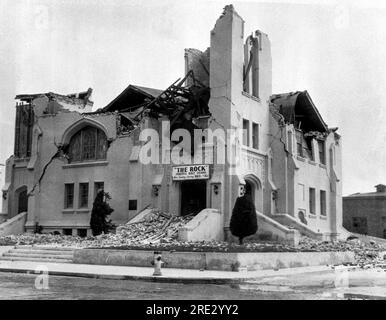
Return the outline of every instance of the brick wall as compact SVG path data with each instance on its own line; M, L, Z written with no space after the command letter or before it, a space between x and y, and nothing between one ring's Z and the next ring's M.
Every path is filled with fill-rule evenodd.
M353 218L362 218L366 219L367 223L367 235L383 238L386 238L386 196L373 196L369 197L343 197L343 226L348 230L354 232L359 232L352 223L356 220ZM357 219L358 222L362 219Z

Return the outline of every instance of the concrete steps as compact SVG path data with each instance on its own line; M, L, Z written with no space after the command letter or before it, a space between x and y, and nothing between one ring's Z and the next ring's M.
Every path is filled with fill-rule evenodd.
M73 262L74 249L70 248L49 247L41 246L15 246L1 256L0 255L0 260L17 261L25 261L46 262L69 263Z
M271 216L271 218L275 220L275 221L289 229L294 229L299 231L301 235L307 236L314 239L321 240L325 240L322 233L320 233L316 232L306 225L302 223L290 215L288 214L276 214Z

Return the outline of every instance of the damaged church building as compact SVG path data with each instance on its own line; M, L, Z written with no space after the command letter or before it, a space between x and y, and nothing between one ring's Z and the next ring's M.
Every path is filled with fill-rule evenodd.
M184 240L226 240L230 238L229 224L234 204L242 189L250 193L255 203L259 228L255 238L260 239L267 238L294 242L302 234L325 240L336 240L342 231L341 172L341 138L336 128L328 128L306 90L272 95L272 67L270 42L266 34L256 31L248 36L244 36L244 21L230 4L225 8L210 34L210 47L205 51L185 49L185 76L162 90L130 85L106 106L93 111L92 90L74 94L64 95L54 93L22 94L16 96L15 146L13 155L7 160L5 184L2 190L4 215L9 219L26 211L25 231L34 232L39 225L43 233L57 231L63 234L85 236L91 234L89 223L93 201L98 190L103 189L111 195L112 219L115 224L126 223L148 207L155 207L175 215L195 215L189 226L180 230L180 238ZM240 160L236 170L232 170L233 163L226 163L175 164L168 160L175 142L166 147L161 139L157 142L162 148L161 162L157 163L143 163L140 159L141 148L148 142L140 140L140 134L146 129L156 130L162 138L162 123L165 119L169 121L171 133L182 128L192 132L196 130L241 129L243 134L232 145L225 144L225 149L234 148ZM201 145L215 154L219 142L203 140Z

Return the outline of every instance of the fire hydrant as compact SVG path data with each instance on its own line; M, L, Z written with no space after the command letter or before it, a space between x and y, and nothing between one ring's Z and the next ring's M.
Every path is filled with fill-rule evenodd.
M154 271L153 276L162 276L161 270L162 264L164 264L163 260L162 262L162 257L161 252L155 251L154 254L154 259L152 263L154 266Z

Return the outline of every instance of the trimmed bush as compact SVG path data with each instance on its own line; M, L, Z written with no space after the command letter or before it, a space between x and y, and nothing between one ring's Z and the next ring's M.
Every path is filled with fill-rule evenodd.
M230 223L230 230L233 235L239 238L240 244L242 244L245 237L255 234L258 228L257 223L256 210L253 202L249 194L246 194L241 197L237 198L233 211Z

